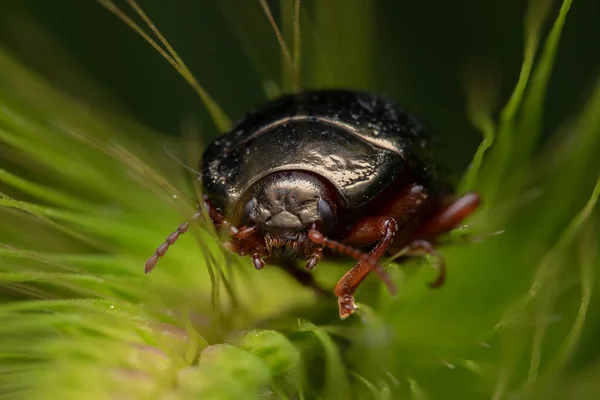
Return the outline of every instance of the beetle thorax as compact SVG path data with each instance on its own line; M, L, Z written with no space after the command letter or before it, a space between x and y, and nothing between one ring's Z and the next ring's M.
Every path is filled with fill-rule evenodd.
M298 172L282 172L271 174L253 186L253 195L245 211L250 220L254 222L261 232L273 235L293 235L305 231L313 224L320 220L319 208L323 208L322 202L325 201L324 185L315 177L309 174Z
M330 199L328 184L314 175L298 171L274 172L253 185L246 199L242 217L246 224L255 225L264 236L270 248L274 249L288 247L290 251L295 248L297 252L303 252L302 243L307 231L312 227L328 228L333 224L335 218Z

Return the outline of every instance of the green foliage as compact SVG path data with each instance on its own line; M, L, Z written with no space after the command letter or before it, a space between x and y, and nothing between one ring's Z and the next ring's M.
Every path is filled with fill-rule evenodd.
M462 189L482 192L485 207L474 217L470 231L473 236L504 232L467 245L456 243L443 249L449 268L449 282L440 290L430 290L426 284L435 273L417 260L388 267L401 291L392 298L376 280L369 280L356 292L361 312L340 322L334 301L318 298L276 270L252 271L246 259L228 255L208 222L203 220L181 238L152 274L143 277L144 259L180 222L195 211L192 178L159 152L165 138L127 118L116 116L67 96L0 48L0 298L0 397L20 399L191 398L378 399L521 398L592 398L600 396L597 374L600 368L598 282L598 216L595 208L600 192L600 81L593 87L584 106L539 150L544 102L560 39L572 2L565 0L555 16L549 2L532 2L526 20L523 68L510 98L500 111L485 99L491 89L484 86L469 87L468 114L485 138L462 182ZM301 42L294 35L294 7L282 5L282 32L305 87L352 84L361 87L370 87L369 63L362 63L374 40L369 34L373 9L368 1L354 9L336 1L301 8ZM294 87L283 61L280 84L264 80L274 73L261 57L255 57L255 66L272 94ZM262 16L259 4L237 8L223 2L233 26L246 32L250 15ZM323 262L315 272L317 279L330 287L349 265ZM353 30L365 31L350 49L340 39ZM250 53L257 48L249 36L240 35ZM313 58L303 57L291 43L299 44ZM273 35L262 27L252 34ZM174 148L190 148L184 140ZM340 24L327 23L337 15Z

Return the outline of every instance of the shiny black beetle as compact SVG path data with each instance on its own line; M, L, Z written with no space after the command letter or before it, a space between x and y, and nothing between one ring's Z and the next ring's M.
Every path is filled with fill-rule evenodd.
M241 255L250 255L256 269L264 268L265 260L283 267L304 285L315 286L310 274L295 267L290 261L296 258L306 259L306 270L312 270L322 257L325 248L354 257L358 263L344 275L335 287L341 318L347 318L357 308L352 294L370 271L374 271L394 293L395 287L377 261L388 252L405 251L405 255L436 254L434 243L436 237L455 228L479 206L479 196L473 192L455 198L451 186L441 177L431 154L431 138L417 118L387 98L367 93L342 90L322 90L284 96L247 115L227 134L219 138L207 148L203 156L200 181L203 187L205 205L215 228L227 230L230 239L226 247ZM154 268L158 260L188 227L188 221L177 229L146 263L146 273ZM440 286L446 277L441 261L439 276L432 286ZM370 254L358 249L370 245Z

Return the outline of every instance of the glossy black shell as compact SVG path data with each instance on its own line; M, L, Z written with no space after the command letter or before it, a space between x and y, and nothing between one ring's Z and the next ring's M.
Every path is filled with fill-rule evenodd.
M202 180L204 192L216 206L227 212L237 205L237 201L252 184L266 175L276 171L300 170L313 172L329 180L338 191L347 210L359 207L382 191L407 166L431 191L443 185L433 162L431 151L431 138L420 121L393 101L382 96L361 92L342 90L321 90L289 95L277 99L250 113L236 124L229 133L219 138L205 150L202 162Z

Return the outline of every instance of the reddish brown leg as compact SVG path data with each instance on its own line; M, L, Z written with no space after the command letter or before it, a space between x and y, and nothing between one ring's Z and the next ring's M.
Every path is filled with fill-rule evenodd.
M344 241L344 243L352 245L366 245L374 242L378 242L376 246L372 249L369 255L374 261L378 261L387 251L393 240L398 227L396 222L393 218L381 217L365 217L358 221L350 231ZM353 294L356 289L373 268L373 264L365 261L360 261L340 279L334 290L335 294L338 298L340 316L343 320L349 316L358 308L354 301Z
M474 193L468 193L455 200L432 216L420 227L415 236L420 239L427 239L431 240L440 234L448 232L460 225L460 223L473 213L477 209L480 204L481 200L478 194Z
M255 227L249 227L243 226L230 235L232 238L231 244L235 244L237 247L236 252L240 255L244 255L250 252L252 255L252 263L256 270L264 269L265 263L261 256L265 248L263 238L257 231Z
M224 216L213 204L205 194L203 198L205 206L208 212L208 214L215 228L224 228L231 232L236 230L227 220L226 221Z
M360 246L380 241L371 251L371 257L378 260L386 253L393 241L399 226L402 227L418 213L429 198L426 189L417 183L407 186L379 212L389 217L367 217L359 220L342 241L348 245ZM352 314L357 307L352 294L373 268L368 263L361 261L343 276L336 286L334 292L338 297L341 319L345 318Z
M433 256L432 265L438 270L438 276L435 281L430 284L431 287L436 288L442 286L446 278L446 267L444 258L435 248L431 242L439 235L450 231L459 226L461 222L474 212L480 204L480 197L475 193L468 193L455 200L428 219L415 234L415 239L407 247L405 255L412 256Z
M313 252L311 256L308 260L305 265L305 269L310 272L317 264L321 259L323 255L323 248L321 247L317 247Z
M244 256L249 250L249 249L253 251L253 255L255 255L258 248L264 247L261 237L254 226L249 227L243 226L237 228L228 221L223 216L206 196L204 196L205 205L212 222L216 228L226 230L228 234L234 241L235 245L232 244L231 248L235 248L237 253ZM256 260L253 264L257 265ZM264 265L264 261L260 263Z
M312 242L328 248L334 251L350 256L359 261L367 263L371 266L371 270L375 272L378 276L388 287L391 293L395 293L396 289L387 272L379 265L374 257L354 247L346 245L340 242L324 237L323 234L315 229L310 229L308 233L308 237Z

